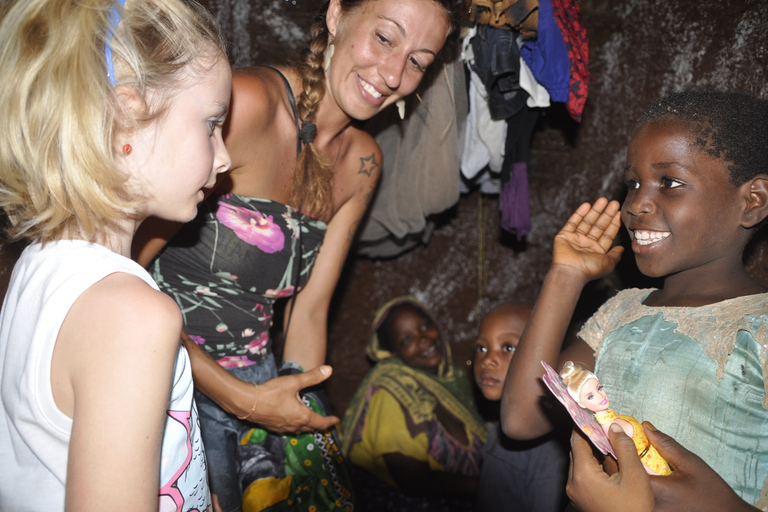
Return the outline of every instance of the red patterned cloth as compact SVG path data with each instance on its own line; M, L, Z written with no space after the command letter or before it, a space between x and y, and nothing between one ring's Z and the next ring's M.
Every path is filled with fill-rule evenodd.
M553 13L562 35L567 48L570 61L569 97L567 103L567 109L573 119L580 122L582 118L582 114L588 93L588 84L591 79L588 68L589 59L587 33L580 15L580 7L577 0L552 0Z

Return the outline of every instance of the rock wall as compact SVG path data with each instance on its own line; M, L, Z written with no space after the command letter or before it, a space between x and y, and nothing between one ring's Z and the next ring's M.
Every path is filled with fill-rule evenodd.
M340 415L368 367L363 350L374 311L388 299L405 294L417 296L433 308L454 348L454 359L462 364L471 357L471 346L479 318L488 307L502 300L534 301L550 259L551 240L572 210L580 203L603 195L621 200L623 194L621 178L627 135L634 119L657 97L686 87L736 89L768 98L768 3L763 0L700 0L696 2L665 2L650 0L582 0L581 8L590 43L590 67L593 78L582 124L571 121L560 104L543 112L533 140L530 165L531 232L522 243L502 234L498 226L498 200L475 192L463 197L456 206L438 217L439 226L428 246L420 247L396 259L373 261L351 256L334 298L330 324L329 361L336 370L326 386L335 412ZM281 62L303 45L319 0L209 0L207 5L216 13L228 38L235 66ZM625 258L615 273L586 291L583 312L584 316L618 287L650 284L636 273L631 257ZM747 263L756 276L768 283L766 244L759 240ZM5 246L0 256L5 264L0 267L0 281L7 279L17 249Z

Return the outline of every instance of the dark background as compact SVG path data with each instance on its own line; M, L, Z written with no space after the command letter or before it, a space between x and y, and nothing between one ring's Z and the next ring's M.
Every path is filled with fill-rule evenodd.
M462 197L456 206L437 217L438 227L429 245L417 248L396 259L374 261L350 255L334 298L330 320L329 361L336 371L326 385L335 414L342 414L351 395L369 367L363 352L374 311L390 298L406 294L418 297L432 307L452 345L456 363L466 364L479 319L490 306L502 300L534 301L550 260L551 240L576 206L601 196L623 199L622 175L628 131L641 112L657 97L685 88L707 88L739 90L768 98L768 0L745 0L581 0L581 13L588 32L590 48L590 71L593 77L582 123L573 122L560 104L543 111L533 139L529 169L532 231L522 243L502 233L498 225L498 199L473 192ZM217 16L231 45L231 56L235 66L282 62L306 41L307 29L320 2L303 0L209 0L205 2ZM614 274L592 286L585 292L581 314L586 315L619 287L653 285L636 272L630 251ZM768 251L761 235L746 261L756 278L768 284ZM3 247L0 280L7 281L15 253L14 247Z

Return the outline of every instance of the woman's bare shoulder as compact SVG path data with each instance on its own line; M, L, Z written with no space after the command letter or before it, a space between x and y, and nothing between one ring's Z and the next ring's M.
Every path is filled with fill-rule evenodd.
M285 87L281 77L274 70L263 67L233 69L232 94L229 117L225 126L225 143L232 157L232 170L245 165L256 157L255 152L261 151L260 144L253 141L261 141L265 144L273 145L274 137L285 129L295 130L291 109L286 96Z
M254 118L275 110L281 104L285 89L281 79L273 70L263 67L251 67L247 68L233 68L232 83L232 103L230 117L243 117Z

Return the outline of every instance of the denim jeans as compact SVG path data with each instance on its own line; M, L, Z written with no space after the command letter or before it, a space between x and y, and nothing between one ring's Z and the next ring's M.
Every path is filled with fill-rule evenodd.
M201 433L207 456L211 492L217 496L224 512L234 512L242 506L242 491L238 475L238 449L239 441L254 425L226 412L211 400L197 390L195 393L201 426ZM274 357L271 353L266 359L259 363L245 367L226 369L232 374L245 382L260 383L278 377Z

